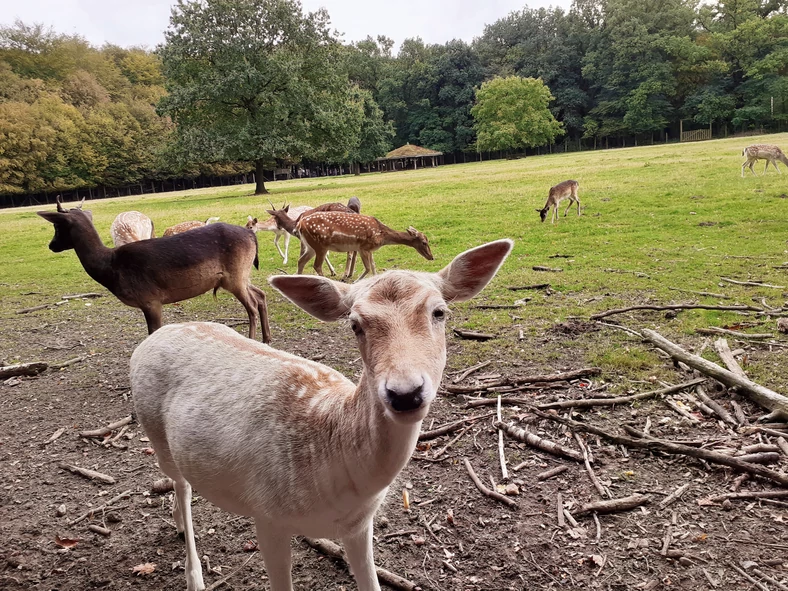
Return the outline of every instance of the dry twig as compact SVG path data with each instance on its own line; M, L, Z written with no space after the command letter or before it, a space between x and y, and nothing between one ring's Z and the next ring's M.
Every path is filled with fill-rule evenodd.
M106 509L118 501L131 495L132 491L129 489L116 496L99 506L92 508L75 519L68 523L70 527L94 515L98 512Z
M575 512L575 516L579 516L594 512L599 513L608 513L629 510L644 504L648 503L650 499L648 495L638 494L634 494L629 497L591 502L582 506Z
M115 484L116 480L111 476L92 470L64 463L58 464L61 468L82 476L91 480L97 480L106 484Z
M558 408L582 408L602 406L609 406L623 404L628 404L635 401L672 393L703 383L707 378L698 378L693 380L672 386L652 391L628 396L609 398L569 400L538 405L537 408L544 410Z
M48 364L45 362L31 362L25 363L4 366L0 367L0 379L4 379L16 376L34 376L42 372L48 368Z
M598 320L613 315L636 310L675 310L698 309L741 311L750 311L763 312L763 308L747 305L729 305L731 306L719 305L689 304L673 304L669 305L638 305L622 308L609 310L591 315L589 319Z
M503 503L512 508L516 508L517 504L514 500L486 487L480 480L476 474L467 458L463 458L464 465L469 475L476 486L484 495Z
M498 421L494 424L497 428L502 429L510 436L536 449L556 455L570 458L583 463L583 455L579 452L573 449L562 446L552 441L544 439L512 424L506 424Z

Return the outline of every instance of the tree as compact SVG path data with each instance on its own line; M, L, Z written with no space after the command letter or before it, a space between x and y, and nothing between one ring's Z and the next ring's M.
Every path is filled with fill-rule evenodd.
M293 163L305 158L347 161L351 147L357 144L361 119L355 106L340 46L329 30L328 15L323 9L305 15L298 0L179 0L173 9L164 44L158 49L169 94L158 103L160 112L171 117L177 125L176 135L183 155L206 162L253 161L256 169L256 194L265 193L264 170L279 162Z
M496 78L483 84L476 94L476 105L470 110L476 122L477 150L505 150L520 149L552 143L556 137L562 133L562 126L551 113L548 106L553 97L541 79L525 78L511 76L506 78Z

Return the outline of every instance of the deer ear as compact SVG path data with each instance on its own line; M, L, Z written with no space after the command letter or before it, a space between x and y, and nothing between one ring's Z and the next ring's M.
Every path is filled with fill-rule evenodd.
M290 205L288 203L283 209L286 214L289 210Z
M247 221L252 221L253 219L251 215L248 215Z
M266 211L269 215L274 216L275 214L275 210L266 210Z
M441 281L439 286L446 302L457 301L465 301L477 295L493 278L501 265L512 250L514 242L508 239L502 239L466 251L457 256L452 262L437 274Z
M37 214L43 218L51 223L55 224L64 219L67 214L59 212L42 211L38 211Z
M412 226L410 226L407 230L408 233L413 236L417 236L419 232L418 231L417 229Z
M345 296L349 293L351 286L322 277L298 275L280 275L269 278L269 283L291 301L306 312L323 321L335 321L347 315L350 309L350 304L345 301Z

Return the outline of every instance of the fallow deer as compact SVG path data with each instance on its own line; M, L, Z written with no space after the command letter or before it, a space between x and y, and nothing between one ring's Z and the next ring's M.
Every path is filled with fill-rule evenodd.
M409 246L415 249L427 260L433 260L427 237L411 226L406 232L395 231L371 216L338 212L321 212L302 217L297 223L297 231L301 239L310 248L299 258L298 273L302 274L307 262L315 256L314 269L319 275L323 275L322 266L328 251L345 252L358 251L366 269L359 279L363 279L368 274L375 275L376 271L373 256L373 252L383 246L396 244Z
M278 226L277 220L273 216L263 222L259 222L256 217L249 216L245 227L255 232L262 231L269 231L274 232L274 244L280 256L283 256L283 264L287 265L288 260L289 242L292 234ZM294 226L296 220L300 215L313 209L311 206L297 206L284 213L292 220ZM284 237L284 241L285 249L283 254L279 244L280 237Z
M137 211L129 211L118 214L111 224L110 233L115 247L130 243L155 237L153 223L149 217Z
M742 152L742 156L746 158L741 168L741 173L742 179L745 175L745 167L749 167L752 173L757 176L753 167L757 160L766 160L766 164L764 170L764 176L766 173L770 162L779 174L782 174L777 165L778 160L788 167L788 159L779 147L775 145L754 144L747 147Z
M422 422L435 398L446 360L445 325L448 303L472 299L492 279L512 248L512 240L500 240L463 252L438 274L393 270L352 285L314 276L274 276L268 282L303 310L323 321L348 320L360 350L363 367L358 385L327 366L245 339L226 326L212 323L190 323L165 326L140 344L131 356L130 379L136 416L155 450L160 469L174 481L175 501L172 512L177 531L184 534L186 545L185 571L188 591L205 590L192 519L192 486L205 499L228 512L253 517L271 591L292 591L290 538L297 535L340 538L359 591L380 591L373 556L373 517L388 489L413 454Z
M553 208L552 223L555 224L558 218L558 208L561 201L569 198L570 202L565 212L564 217L566 216L573 203L577 203L578 217L580 214L580 201L578 197L578 182L574 180L566 180L550 188L548 198L544 208L535 210L540 213L541 221L544 222L551 208Z
M298 237L301 243L299 258L303 257L310 248L300 237L297 230L297 222L304 217L315 213L328 212L361 213L361 201L355 196L350 198L347 205L337 202L323 204L302 213L297 216L293 216L289 209L289 205L284 205L282 209L278 210L272 204L272 209L267 211L276 222L277 227L291 235ZM343 281L352 277L355 266L357 252L348 253ZM325 261L328 266L332 276L336 274L327 254Z
M219 221L220 217L209 217L205 222L197 221L198 220L183 222L166 228L163 234L163 237L167 237L205 226Z
M162 326L162 305L192 298L211 290L225 289L234 295L246 309L249 320L249 339L256 337L256 323L259 317L264 342L270 342L270 333L265 292L250 283L251 266L258 267L257 241L254 233L242 227L223 223L212 224L187 232L164 238L134 242L112 249L104 245L92 222L92 213L88 210L82 210L83 200L76 209L65 210L57 197L57 212L39 211L39 215L54 225L55 235L48 247L55 253L73 248L83 267L90 277L105 287L124 304L143 310L149 335Z

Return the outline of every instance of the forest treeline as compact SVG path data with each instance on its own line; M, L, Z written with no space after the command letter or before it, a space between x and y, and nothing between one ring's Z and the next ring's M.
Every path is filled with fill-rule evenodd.
M471 110L481 84L496 77L541 78L554 98L549 108L562 127L558 141L574 148L638 141L646 142L675 138L679 119L688 127L711 126L722 133L761 129L784 129L788 115L788 0L733 0L701 3L687 0L574 0L570 9L522 9L488 25L472 43L456 40L443 44L425 44L419 39L407 39L395 55L391 39L379 37L339 46L324 66L340 72L355 94L357 142L341 151L313 151L312 162L343 164L350 168L370 161L392 147L410 143L453 154L476 152L477 129ZM0 194L32 194L90 187L115 187L166 179L255 172L255 162L212 158L209 150L185 154L171 112L173 100L162 63L167 49L123 48L109 44L95 48L78 35L61 34L37 25L18 22L0 27ZM271 169L305 162L303 155L297 159L278 158L265 163Z

